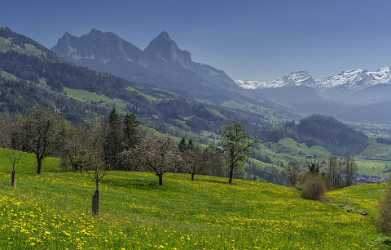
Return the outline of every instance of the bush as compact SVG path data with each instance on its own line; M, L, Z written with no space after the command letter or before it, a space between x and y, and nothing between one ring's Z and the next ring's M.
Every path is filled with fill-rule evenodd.
M326 191L326 187L325 182L322 177L318 175L314 175L310 174L311 175L306 176L302 188L302 197L306 199L316 200L320 200L323 198Z
M386 234L391 236L391 181L389 181L387 185L383 199L380 203L379 212L379 218L378 222L380 230Z

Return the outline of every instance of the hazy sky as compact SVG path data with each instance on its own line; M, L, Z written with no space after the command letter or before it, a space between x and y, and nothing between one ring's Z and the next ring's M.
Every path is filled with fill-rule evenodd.
M8 26L16 31L27 35L49 47L53 46L58 38L66 31L75 34L87 33L92 28L114 32L143 49L150 40L163 30L167 31L178 43L180 47L191 51L195 60L223 69L234 79L272 79L292 71L307 70L317 77L321 77L344 70L358 67L372 69L391 64L391 0L255 0L251 1L241 0L224 1L214 0L142 0L138 1L112 0L41 0L35 1L1 0L0 26Z

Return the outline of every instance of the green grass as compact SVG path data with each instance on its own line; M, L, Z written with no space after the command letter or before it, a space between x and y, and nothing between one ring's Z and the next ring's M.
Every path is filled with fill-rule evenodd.
M22 156L18 164L18 174L29 175L35 174L36 172L36 159L33 154L24 153L20 153ZM11 165L9 156L11 151L11 150L0 148L0 172L6 173L5 172L10 172L10 167ZM44 167L43 171L48 172L59 172L60 170L60 160L57 158L51 157L47 157L44 161Z
M112 99L104 95L98 95L97 93L79 89L65 88L64 87L64 91L66 95L70 97L79 101L84 102L95 104L100 104L110 108L117 108L119 111L124 112L126 111L126 105L127 105L125 101L118 99Z
M317 146L311 147L306 146L305 144L301 144L294 140L289 138L284 138L277 143L261 144L257 144L254 150L255 159L256 158L260 159L267 158L273 163L267 163L259 161L257 165L261 166L279 166L282 164L286 167L290 161L300 162L304 167L305 156L310 155L314 155L319 159L323 159L327 160L330 154L326 149Z
M374 142L373 142L369 144L369 145L360 155L361 158L367 159L378 160L382 160L391 161L391 145L382 144Z
M160 98L150 95L144 93L138 90L137 89L130 86L128 86L127 89L128 91L137 93L137 94L142 96L148 100L150 102L155 102L161 100Z
M304 167L304 160L306 155L313 155L317 157L317 159L324 160L327 162L331 154L324 148L316 146L310 147L306 146L305 144L301 144L294 140L289 138L284 138L277 143L273 143L268 146L265 144L260 144L256 146L255 153L258 156L266 156L274 163L266 163L259 161L255 161L257 166L263 167L267 166L271 167L272 166L278 167L281 163L285 166L291 161L295 161L300 162ZM384 177L388 175L384 170L390 169L391 163L383 160L365 160L363 155L358 155L360 156L355 157L358 168L358 174L361 175ZM375 155L372 152L371 155ZM367 155L369 152L367 150Z
M328 201L322 202L303 200L296 189L260 182L236 180L234 185L228 185L225 178L197 176L195 182L190 181L189 176L184 174L166 174L164 180L165 184L161 187L157 186L157 177L150 173L130 172L108 172L101 187L101 215L94 219L90 214L91 197L94 190L94 184L90 175L86 174L57 172L60 162L53 158L45 162L45 173L40 176L34 175L34 158L28 154L18 168L17 189L9 188L9 173L5 150L0 150L0 249L179 249L377 249L381 247L382 235L376 231L375 223L377 202L382 193L383 185L361 185L328 193ZM369 211L369 216L359 215L362 210ZM353 207L353 213L346 212L346 207Z
M276 152L288 154L297 156L301 157L305 157L307 155L311 155L315 156L319 158L327 158L331 155L330 154L326 149L322 147L316 146L309 147L303 144L298 143L298 142L290 138L285 138L281 140L280 140L277 144L273 145L273 150Z
M387 166L388 165L386 162L378 160L364 160L358 159L357 158L356 163L358 167L358 174L364 175L373 176L385 177L386 174L383 172Z

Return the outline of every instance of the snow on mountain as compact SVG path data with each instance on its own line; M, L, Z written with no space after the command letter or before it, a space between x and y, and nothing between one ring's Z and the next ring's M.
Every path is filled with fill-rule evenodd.
M387 66L388 67L383 67L374 72L368 72L368 74L369 74L373 77L376 82L381 83L390 83L391 81L391 67Z
M281 78L275 80L269 81L265 81L243 80L237 80L236 83L241 87L247 89L253 89L272 88L276 88L288 86L306 86L310 87L315 85L316 81L313 78L308 72L302 71L297 71L299 72L294 72Z
M352 90L359 90L367 88L373 86L381 84L391 84L391 67L383 67L375 71L370 71L361 69L357 69L353 70L343 71L337 75L331 76L320 82L320 87L324 88L343 87Z
M271 88L270 82L265 81L247 80L236 80L235 82L237 83L239 87L246 89L252 89Z
M276 88L290 86L304 86L322 89L327 89L339 87L345 88L351 90L359 90L381 84L391 84L391 67L383 67L375 71L370 71L362 69L355 69L344 71L321 80L315 80L308 72L302 71L294 72L288 75L273 81L239 80L235 82L241 87L247 89Z
M361 69L354 69L356 70L352 70L342 71L341 73L327 77L327 78L320 82L319 87L324 88L332 88L342 86L346 86L346 87L351 89L356 88L360 85L362 86L363 85L368 81L370 77L365 70Z

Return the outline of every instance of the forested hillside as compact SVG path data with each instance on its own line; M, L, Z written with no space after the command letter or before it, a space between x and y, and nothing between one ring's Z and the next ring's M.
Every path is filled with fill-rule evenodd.
M189 97L184 98L174 93L145 86L136 85L122 79L106 73L99 73L82 67L67 63L60 59L52 52L27 37L15 33L7 28L1 28L0 33L0 73L1 95L6 98L0 99L2 112L14 111L24 112L34 105L52 106L65 113L67 118L75 121L79 121L93 118L107 112L116 106L121 112L131 112L135 113L148 124L164 132L177 133L198 133L202 132L217 133L220 126L225 122L236 120L242 121L248 124L250 129L254 131L267 124L267 120L274 115L270 110L263 113L246 111L242 108L233 108L225 106L201 103Z
M95 121L100 117L104 117L115 107L120 114L135 113L143 125L174 136L193 138L200 143L207 144L214 141L222 126L232 121L244 123L247 132L262 143L252 153L252 165L258 170L241 173L243 177L257 176L262 177L273 175L277 166L303 161L303 157L308 154L320 156L326 160L330 154L347 156L359 154L368 145L366 136L331 118L316 116L306 119L299 123L291 122L284 122L284 113L276 115L281 111L276 104L274 111L268 103L262 106L262 101L255 103L251 101L247 102L237 99L227 100L219 104L200 102L188 96L184 97L174 92L160 89L139 83L132 83L107 73L101 73L65 62L49 50L34 41L7 28L1 28L0 33L0 80L1 90L0 111L8 113L27 113L34 106L51 107L64 114L67 120L80 123ZM291 138L297 142L291 143L285 138ZM319 146L324 147L319 150L311 149Z

